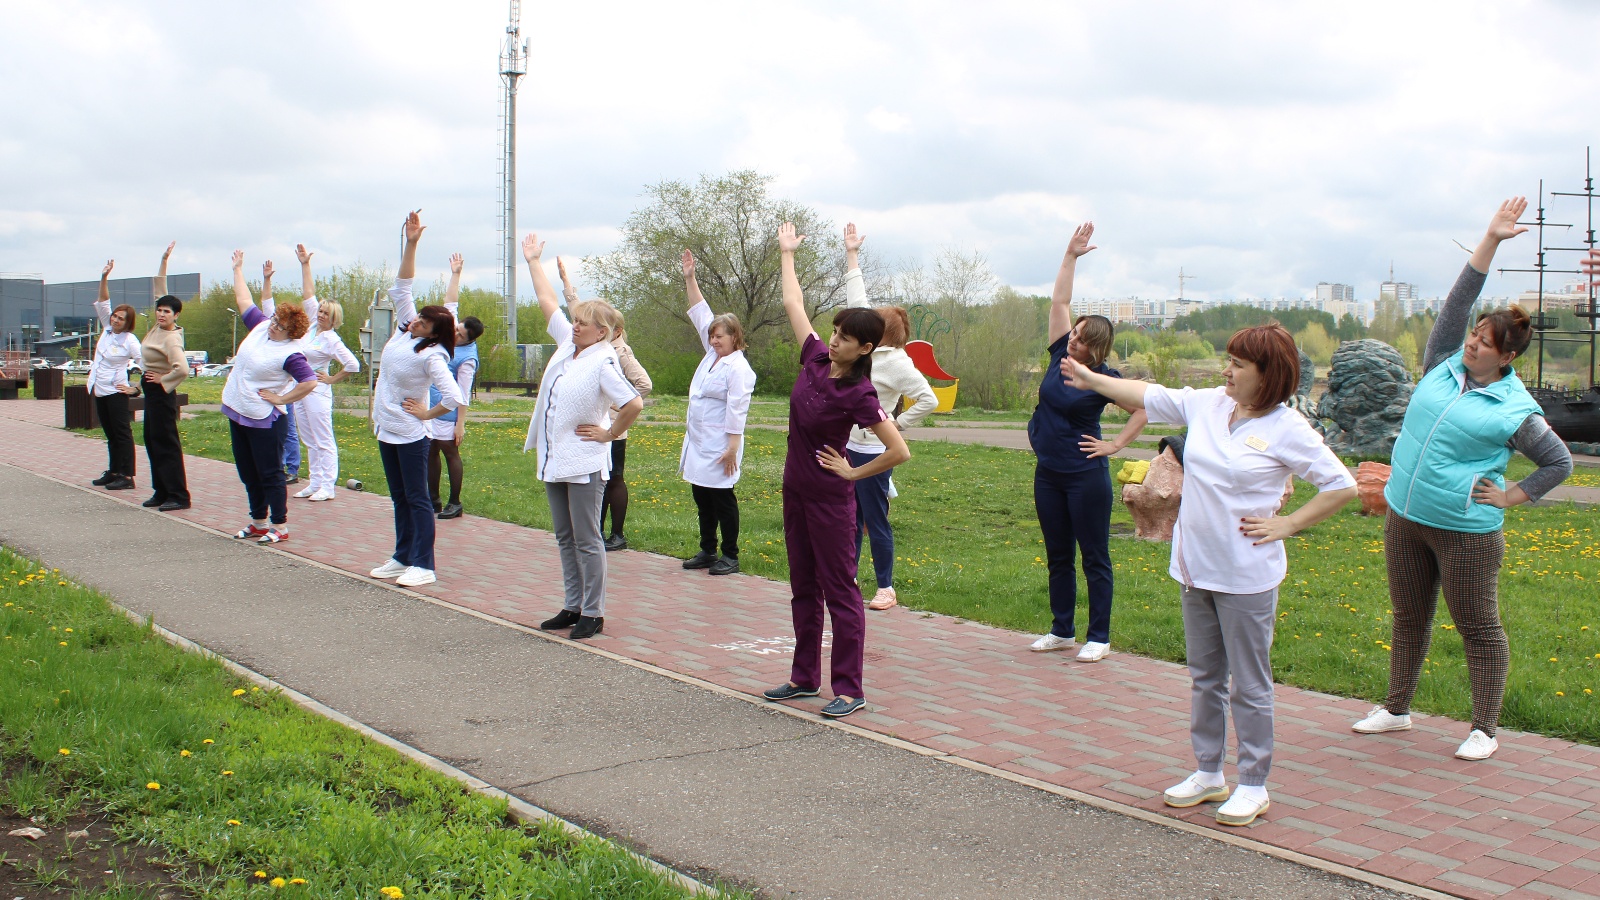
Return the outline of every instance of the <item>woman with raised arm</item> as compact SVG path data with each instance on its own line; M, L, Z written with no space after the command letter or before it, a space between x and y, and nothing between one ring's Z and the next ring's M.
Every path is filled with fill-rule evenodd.
M611 533L603 542L607 551L628 549L624 531L628 505L628 491L625 479L626 450L628 433L624 428L610 444L611 468L602 503L601 524L603 534L607 513L610 513ZM610 342L618 357L618 362L625 377L643 399L654 389L652 379L638 362L625 337L625 319L620 311L610 309L610 317L614 335ZM569 309L579 302L577 289L568 276L564 261L558 256L557 264L563 290ZM614 405L608 412L615 419L620 411Z
M875 476L910 459L906 444L879 404L871 379L874 348L883 341L884 319L871 309L845 308L835 313L831 338L825 345L813 330L796 271L795 255L805 238L787 221L778 230L784 308L796 338L801 344L799 376L791 393L788 445L783 478L783 520L789 564L796 646L790 681L764 692L766 699L777 701L819 694L824 611L832 618L831 686L835 696L820 712L838 719L864 707L863 684L865 617L863 600L856 582L859 542L855 532L856 496L852 482ZM853 426L868 427L885 446L885 451L861 467L852 466L843 452Z
M544 243L531 233L524 238L523 253L549 333L558 345L544 371L523 450L537 452L537 475L545 487L562 564L564 599L562 610L539 626L544 630L572 629L568 637L578 641L603 633L607 561L600 523L601 507L611 466L610 442L627 429L643 407L643 401L623 373L610 340L614 333L614 310L602 300L581 301L569 307L570 323L560 308L557 295L541 264ZM607 410L619 409L614 419Z
M285 429L281 456L286 485L298 483L301 460L300 437L297 418L297 404L291 404L284 408ZM276 312L272 281L275 271L272 261L268 260L263 263L263 278L260 303L261 310L268 317L274 316ZM313 330L316 322L312 311L302 307Z
M314 325L303 343L303 352L316 374L317 386L295 405L291 423L295 426L297 437L290 440L297 445L304 440L308 465L308 484L293 497L321 502L333 499L336 494L338 475L338 449L332 422L333 396L331 385L341 382L360 371L360 360L346 347L337 331L343 322L342 305L336 301L319 299L316 294L314 277L310 263L313 253L297 243L296 253L301 265L302 285L302 310ZM336 376L330 372L333 361L340 362L341 370ZM291 468L291 461L285 457L286 474ZM298 470L298 458L293 461L293 469Z
M1108 656L1114 583L1109 541L1113 493L1107 457L1123 449L1142 432L1147 420L1144 409L1125 407L1131 418L1113 441L1103 441L1100 420L1111 398L1048 376L1040 381L1038 402L1029 423L1029 439L1036 456L1034 487L1036 511L1045 543L1052 624L1050 631L1031 644L1031 649L1038 652L1065 650L1074 646L1077 597L1075 557L1080 551L1089 594L1086 639L1076 658L1083 662L1096 662ZM1096 373L1118 379L1122 374L1106 365L1115 332L1109 318L1096 315L1074 318L1071 303L1077 260L1092 250L1093 223L1084 223L1075 230L1056 276L1048 319L1051 361L1047 372L1057 371L1068 356Z
M458 410L452 410L433 421L429 463L429 486L431 503L438 519L454 519L464 514L460 499L464 478L464 468L459 449L465 435L465 414ZM451 276L447 289L444 306L450 313L455 324L455 346L451 354L449 369L462 397L470 401L479 358L476 342L484 330L478 317L470 316L463 319L458 316L460 279L464 264L463 255L456 253L450 257ZM449 501L441 504L441 476L447 467L450 484ZM430 403L438 403L441 397L436 389L430 388Z
M1069 351L1059 363L1062 376L1071 386L1098 394L1125 408L1145 410L1150 422L1186 425L1184 495L1173 537L1169 575L1180 584L1188 665L1192 679L1191 740L1198 771L1165 792L1164 803L1180 809L1225 799L1217 814L1218 824L1245 826L1270 807L1266 784L1272 761L1274 700L1270 655L1276 617L1278 587L1287 572L1283 540L1332 516L1357 494L1353 477L1302 415L1285 405L1299 383L1299 354L1288 331L1275 323L1239 330L1228 342L1223 388L1173 389L1091 370ZM1223 771L1229 705L1236 732L1239 788L1230 799ZM1292 513L1280 515L1287 480L1297 474L1320 492Z
M184 347L184 333L176 322L184 304L180 299L167 293L167 271L169 259L175 247L175 240L165 249L153 285L153 292L158 298L155 304L155 325L149 328L141 344L145 401L144 438L149 464L153 495L142 504L167 512L190 508L191 499L187 486L181 439L178 428L180 414L176 390L189 373Z
M103 269L98 297L94 305L102 330L96 344L86 384L107 442L108 469L91 483L109 490L127 490L135 487L135 455L128 398L138 394L138 387L129 384L127 374L129 362L141 358L140 341L133 333L137 313L131 305L121 303L113 310L111 306L108 279L114 267L114 260L108 260Z
M884 320L883 342L872 353L872 381L881 405L898 431L918 425L939 403L930 385L903 348L909 339L909 316L902 306L886 306L876 308ZM890 500L896 495L891 469L855 482L857 506L856 545L859 550L863 533L868 535L877 589L867 608L886 611L899 603L893 581L895 554L893 533L888 518ZM845 226L844 241L847 259L846 290L848 307L868 308L869 304L859 263L859 251L865 239L851 222ZM854 427L846 447L851 466L863 466L884 451L884 446L869 429ZM903 399L908 406L897 417L893 412Z
M388 292L395 309L395 330L383 347L372 407L373 425L393 507L395 526L395 551L389 560L369 573L375 578L395 578L401 586L414 587L435 583L435 517L428 488L428 458L432 443L431 421L467 403L450 375L449 362L456 338L454 318L443 306L431 305L417 309L413 294L417 248L424 229L417 211L408 214L404 228L404 248L395 284ZM430 387L439 391L439 400L426 406L417 398L431 395Z
M251 523L234 535L240 539L254 539L263 544L288 540L287 495L281 462L286 428L284 409L313 391L318 382L299 342L309 329L309 320L301 309L292 305L275 309L270 317L255 305L243 273L243 250L233 252L233 279L236 307L248 332L235 354L222 394L222 413L229 419L230 439L237 472L246 490Z
M680 456L680 475L689 482L697 509L700 534L700 551L682 563L685 569L707 569L712 576L739 572L738 552L739 513L734 488L740 478L745 427L756 375L744 355L745 342L742 325L733 313L714 315L698 287L692 251L685 249L681 259L688 303L688 316L698 334L704 353L691 381L683 447ZM721 556L718 555L717 532L719 524L722 532Z
M1454 755L1467 760L1485 760L1499 748L1496 733L1508 673L1509 645L1498 611L1497 584L1504 553L1504 509L1540 498L1571 475L1572 463L1568 449L1550 427L1511 366L1531 341L1530 317L1518 306L1480 314L1468 334L1468 321L1500 243L1528 230L1517 223L1528 202L1520 196L1504 202L1451 290L1426 346L1423 375L1413 392L1392 453L1384 541L1393 616L1388 698L1352 727L1359 733L1378 733L1411 728L1410 709L1430 643L1440 589L1464 644L1473 706L1471 731ZM1530 457L1540 468L1514 485L1505 487L1504 472L1513 450Z

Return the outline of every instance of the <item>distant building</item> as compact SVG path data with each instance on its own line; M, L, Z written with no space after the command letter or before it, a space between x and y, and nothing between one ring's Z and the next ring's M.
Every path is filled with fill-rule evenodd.
M1315 299L1320 303L1350 303L1355 302L1355 288L1349 284L1319 282L1316 288Z
M93 307L99 288L99 280L48 285L39 277L27 275L0 275L0 348L28 351L32 355L55 359L65 358L65 346L77 344L87 350L90 330L98 332L99 326ZM110 279L108 283L111 305L129 304L142 314L148 315L157 298L153 293L154 277ZM201 276L197 273L168 275L168 292L186 300L201 293Z

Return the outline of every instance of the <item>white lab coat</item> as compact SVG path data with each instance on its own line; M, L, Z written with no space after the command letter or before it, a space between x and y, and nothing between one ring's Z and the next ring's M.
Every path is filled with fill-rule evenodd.
M709 343L709 327L715 316L703 300L688 311L706 352L695 373L690 387L685 438L680 458L680 475L691 484L709 488L731 488L737 483L742 472L743 440L738 451L739 467L729 476L718 461L727 448L727 435L744 433L756 375L741 350L719 358Z

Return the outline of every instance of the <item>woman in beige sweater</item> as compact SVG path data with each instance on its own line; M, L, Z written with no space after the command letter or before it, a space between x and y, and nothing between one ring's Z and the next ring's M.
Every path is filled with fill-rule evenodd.
M183 330L176 324L183 305L180 299L165 292L168 261L175 246L173 241L163 254L152 292L159 295L155 308L155 326L149 329L141 344L144 374L145 414L145 442L154 494L142 505L168 512L190 508L190 502L178 425L177 389L189 372L184 350Z

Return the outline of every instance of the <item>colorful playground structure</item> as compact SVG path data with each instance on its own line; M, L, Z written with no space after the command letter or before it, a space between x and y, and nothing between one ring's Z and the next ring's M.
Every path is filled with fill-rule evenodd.
M942 369L935 357L933 346L928 341L919 339L908 342L905 347L905 351L912 360L918 371L928 378L952 382L947 386L930 385L938 401L938 405L933 412L936 414L953 412L960 380Z

